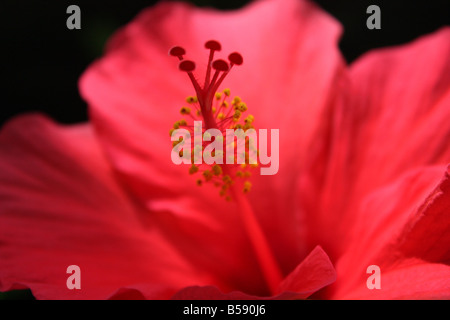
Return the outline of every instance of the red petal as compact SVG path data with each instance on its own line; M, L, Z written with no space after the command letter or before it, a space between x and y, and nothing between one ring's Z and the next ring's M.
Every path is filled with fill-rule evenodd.
M197 286L191 286L183 289L176 293L172 298L174 300L246 300L261 299L261 297L249 295L239 291L235 291L228 293L224 293L214 286L203 286L205 287Z
M308 292L304 293L288 292L283 292L274 296L268 297L264 297L247 294L239 291L234 291L226 293L223 292L214 286L191 286L183 289L176 293L172 298L174 300L284 300L305 299L312 293Z
M58 126L41 116L32 115L18 118L7 124L1 131L0 140L0 291L30 287L36 298L55 299L99 299L108 297L120 287L137 283L145 282L151 287L163 283L173 291L190 284L203 282L192 271L191 266L178 256L154 229L146 229L142 223L142 218L146 213L134 206L127 193L117 183L110 167L94 139L91 127L87 125L64 127ZM81 290L70 290L66 287L67 269L71 265L78 265L81 270Z
M138 284L124 287L120 288L109 297L107 298L110 300L157 300L166 299L172 295L173 295L173 287L166 285L160 285L150 284Z
M202 287L198 286L188 287L181 290L174 295L172 299L181 300L211 299L220 300L227 300L225 299L238 300L269 299L305 299L313 293L335 281L336 277L334 268L325 252L320 247L316 247L297 267L293 272L286 277L280 285L278 293L271 297L264 297L251 295L236 291L225 293L221 292L218 288L211 286Z
M296 294L296 299L304 299L320 289L332 283L336 280L336 273L332 264L327 255L322 248L318 246L287 276L281 284L279 288L279 292L292 292Z
M438 291L442 294L447 293L450 297L450 288L445 280L439 288L437 279L450 271L437 263L447 264L450 259L450 252L449 248L450 238L450 179L448 170L437 187L433 190L432 186L438 179L438 174L442 175L442 169L430 168L426 170L417 170L402 178L396 183L377 191L365 199L364 206L359 208L360 218L356 223L351 245L337 264L338 278L336 285L336 297L356 296L355 290L361 291L368 276L364 273L369 265L378 265L381 269L381 277L385 288L374 296L380 297L385 294L385 298L413 296L419 292L425 297L431 297ZM416 267L422 270L438 270L436 275L431 274L428 278L437 280L431 283L422 280L423 274L415 275L412 271ZM408 269L414 259L413 269ZM400 281L397 285L388 281ZM406 266L405 273L401 273ZM385 278L386 273L391 276Z
M344 299L380 299L384 300L401 299L408 299L412 300L423 299L450 299L450 266L443 264L437 264L427 263L419 259L412 259L404 261L393 269L390 269L385 272L381 269L380 283L381 289L368 289L364 280L352 291L339 298ZM367 277L371 276L368 273Z
M355 210L365 197L376 189L392 182L409 170L427 165L446 164L450 158L450 128L448 122L450 112L450 28L445 28L435 33L419 39L408 45L392 48L376 50L363 56L352 65L348 83L343 84L336 104L331 108L316 143L311 148L312 156L301 181L303 190L302 206L311 219L308 223L316 230L311 238L311 243L321 243L326 251L333 257L339 256L351 234L347 231L353 225Z
M405 256L417 257L432 262L444 262L448 263L450 260L450 165L445 175L439 186L432 192L424 202L418 212L409 222L399 240L399 249Z

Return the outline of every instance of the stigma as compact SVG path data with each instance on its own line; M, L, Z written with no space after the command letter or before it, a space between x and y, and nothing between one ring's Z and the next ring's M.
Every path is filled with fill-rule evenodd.
M222 59L214 59L217 52L221 50L221 44L215 40L205 42L205 47L209 52L206 74L202 86L194 73L196 66L194 61L185 59L186 50L178 45L169 50L169 54L179 59L179 70L187 74L193 86L194 93L186 98L183 105L179 108L180 117L169 131L171 137L176 129L186 129L193 138L195 142L200 134L203 138L200 145L193 142L189 147L190 154L186 154L183 150L179 151L178 156L190 159L191 166L188 170L189 174L197 176L195 183L199 186L209 183L219 188L219 194L229 201L233 198L230 190L233 185L239 185L243 194L251 191L251 182L247 180L251 175L251 169L257 167L258 163L251 160L253 155L258 153L256 146L252 145L247 137L242 141L214 141L214 145L221 144L221 148L210 150L212 157L222 156L215 154L233 148L232 159L245 159L244 163L235 161L227 161L227 165L223 163L197 163L198 156L207 148L212 149L206 142L212 139L204 136L208 134L207 130L214 129L218 130L225 136L228 129L241 130L244 134L247 130L254 129L254 116L248 113L247 104L238 96L231 97L231 90L227 88L218 90L224 80L234 66L242 65L243 59L241 53L235 52L228 55L227 61ZM183 143L183 136L173 142L174 149ZM200 122L201 128L196 127Z

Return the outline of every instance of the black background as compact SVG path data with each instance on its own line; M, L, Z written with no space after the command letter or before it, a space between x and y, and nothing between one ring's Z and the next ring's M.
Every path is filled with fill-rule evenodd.
M39 1L2 0L0 6L2 49L2 86L1 95L2 105L0 119L0 125L15 115L29 111L42 111L61 123L73 123L87 120L86 104L79 95L77 85L78 78L94 59L101 56L105 41L116 29L130 21L141 9L154 4L154 0L121 1L63 0ZM339 20L345 29L339 47L349 63L369 49L408 42L419 36L433 31L450 23L450 0L411 1L393 0L378 1L380 0L315 0L321 7ZM210 6L225 10L243 7L248 1L193 0L197 6ZM77 4L81 9L81 30L69 30L66 26L67 15L66 10L70 4ZM369 30L366 26L367 15L366 10L370 4L377 4L381 9L381 30Z

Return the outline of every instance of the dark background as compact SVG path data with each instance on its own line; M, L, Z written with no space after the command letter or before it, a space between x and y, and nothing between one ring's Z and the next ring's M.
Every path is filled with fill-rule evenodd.
M1 93L0 126L15 115L30 111L44 112L57 121L64 123L73 123L87 120L87 106L78 94L77 82L79 77L92 61L101 56L104 44L113 31L127 23L143 8L155 4L155 0L113 1L75 0L2 0L0 4L1 64L1 74L2 78ZM321 7L339 20L345 29L339 47L349 64L363 53L371 49L409 42L421 35L429 33L445 25L450 25L450 0L405 1L401 0L315 0ZM210 6L225 10L239 8L246 4L248 0L192 0L197 6ZM81 7L81 30L67 30L66 25L66 8L73 3ZM366 28L367 6L375 4L381 8L381 30L370 30ZM0 299L23 299L32 298L31 293L14 292L0 295Z
M142 8L152 5L157 1L151 0L123 1L119 2L110 1L74 0L70 1L60 0L43 1L3 0L0 5L2 72L1 108L0 125L15 115L28 111L42 111L61 123L73 123L87 120L86 105L78 93L77 82L80 75L94 59L101 56L104 43L112 32L132 19ZM349 63L369 49L408 42L419 36L433 31L444 25L450 25L450 0L411 1L391 0L380 1L352 0L315 0L321 7L339 20L344 27L344 33L340 43L340 48L344 56ZM225 10L241 7L250 1L192 0L197 6L210 6ZM81 9L81 30L70 30L66 28L67 8L71 4L77 4ZM370 4L377 4L381 9L381 30L369 30L366 26L367 15L366 10Z
M15 115L28 111L42 111L61 123L73 123L87 120L86 105L78 94L77 81L82 72L96 58L101 56L104 43L114 30L127 23L143 8L155 4L155 0L117 1L67 0L2 0L0 5L1 47L2 60L1 69L2 80L0 125ZM315 0L321 7L339 20L345 29L339 47L349 63L369 49L408 42L423 34L429 33L444 25L450 25L450 0L411 1L395 0ZM249 0L192 0L197 6L210 6L225 10L243 7ZM81 30L70 30L66 28L67 8L71 4L77 4L81 9ZM366 10L370 4L377 4L381 9L381 30L369 30L366 26L367 15Z

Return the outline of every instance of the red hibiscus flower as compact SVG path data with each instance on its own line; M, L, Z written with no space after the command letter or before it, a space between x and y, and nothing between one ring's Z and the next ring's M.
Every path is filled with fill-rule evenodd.
M334 20L307 1L258 1L239 11L223 13L212 10L200 10L183 3L162 3L144 12L112 38L105 56L87 70L80 82L81 92L90 105L91 124L60 126L40 115L21 116L7 124L0 133L0 291L29 288L37 298L91 299L242 298L305 298L328 285L316 297L333 298L448 298L450 294L449 241L450 186L448 169L450 128L445 122L450 113L449 48L450 31L444 30L404 47L375 52L361 58L347 72L336 46L341 28ZM252 175L252 191L245 195L237 192L233 201L226 202L212 185L197 187L186 166L173 165L170 156L172 146L168 134L187 96L196 94L185 74L179 71L173 58L167 57L167 48L180 44L196 62L209 58L203 44L209 39L220 39L223 50L240 51L245 63L227 74L225 85L246 102L255 119L255 127L280 129L280 161L278 174L271 176ZM381 267L381 289L370 290L366 285L368 265ZM66 285L68 265L80 266L81 288L70 290Z

